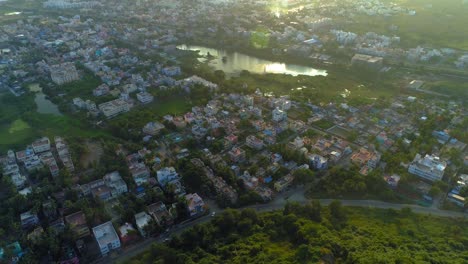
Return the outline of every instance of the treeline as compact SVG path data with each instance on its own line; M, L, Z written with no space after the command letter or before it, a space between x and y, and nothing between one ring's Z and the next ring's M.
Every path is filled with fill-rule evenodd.
M168 244L154 244L150 250L130 261L131 264L148 263L168 264L183 263L417 263L466 263L468 259L468 231L466 219L447 219L413 214L410 209L396 210L345 208L336 200L328 206L323 208L317 200L305 205L290 203L281 211L258 214L253 208L240 211L229 209L218 215L209 223L193 227L179 236L174 238Z

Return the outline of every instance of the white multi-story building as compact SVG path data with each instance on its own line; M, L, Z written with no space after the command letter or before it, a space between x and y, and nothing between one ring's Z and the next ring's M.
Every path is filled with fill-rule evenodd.
M93 231L94 236L99 246L102 255L105 256L112 250L117 249L121 247L121 244L118 236L112 224L110 221L95 227L92 229Z
M154 96L147 92L141 92L136 95L138 100L139 101L143 104L147 104L152 102L154 100Z
M122 113L128 112L130 109L130 105L125 101L121 99L116 99L99 105L99 109L107 118L111 118L116 116Z
M282 110L277 107L272 111L272 120L276 122L279 122L283 121L287 119L287 115L286 111Z
M61 137L55 137L54 139L56 147L57 152L59 156L59 158L63 164L67 169L70 173L74 171L74 165L72 160L71 155L65 142Z
M174 167L165 167L160 170L157 171L157 179L160 185L164 187L166 185L172 181L174 181L179 180L179 176Z
M444 174L447 164L445 161L441 161L439 157L432 155L426 155L423 159L420 154L417 154L415 158L408 168L408 172L415 175L428 180L433 181L441 180Z
M135 215L135 222L138 230L143 237L147 237L147 233L145 229L149 224L151 221L152 217L145 212L141 212L136 214Z
M64 64L54 65L50 67L51 74L51 78L53 82L59 85L77 80L79 79L79 75L78 72L75 67L72 63L62 63Z
M49 151L50 149L50 142L49 138L45 137L42 138L37 140L32 143L32 147L35 153L39 153Z
M112 197L117 197L124 193L128 192L128 188L126 183L125 182L122 178L118 171L114 171L114 172L109 173L104 176L104 180L107 186L111 189L111 193Z

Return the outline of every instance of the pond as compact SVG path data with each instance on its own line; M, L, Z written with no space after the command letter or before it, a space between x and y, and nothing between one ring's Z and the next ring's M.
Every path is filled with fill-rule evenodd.
M32 84L28 87L31 92L35 92L36 93L35 98L35 102L37 106L37 111L38 113L47 114L51 114L55 115L60 116L62 115L58 108L54 103L47 99L45 94L42 91L42 89L39 84Z
M270 61L237 52L231 52L224 50L192 45L180 45L176 48L183 50L199 51L199 55L206 56L209 54L215 56L207 62L216 70L223 70L227 76L237 76L243 69L253 73L265 73L286 74L294 76L302 75L313 76L327 76L327 70L318 69L311 67L279 62ZM199 58L199 61L207 61L207 57L203 58Z

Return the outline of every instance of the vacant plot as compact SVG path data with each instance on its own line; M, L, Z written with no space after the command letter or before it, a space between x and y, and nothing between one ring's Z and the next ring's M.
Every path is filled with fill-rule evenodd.
M80 162L83 168L87 168L93 164L95 163L98 164L100 160L100 159L104 152L102 147L100 143L96 142L88 141L85 143L87 151L82 156L80 160Z
M327 130L335 125L333 122L323 119L313 123L313 125L320 128L324 130Z
M333 134L337 135L342 138L348 138L350 135L350 131L339 126L333 126L326 131L329 132Z

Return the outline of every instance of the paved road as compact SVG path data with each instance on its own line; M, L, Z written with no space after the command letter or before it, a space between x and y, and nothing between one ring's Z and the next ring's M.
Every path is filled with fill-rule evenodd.
M140 254L146 250L155 242L161 243L167 238L179 234L193 226L207 222L212 218L209 216L205 216L195 220L173 227L168 233L156 238L150 238L142 242L122 250L118 253L114 253L108 257L97 260L93 263L122 263ZM448 211L430 207L425 207L409 204L396 204L373 200L339 200L344 206L359 207L363 207L400 210L404 208L410 208L414 213L427 214L437 216L459 218L457 217L468 218L468 214L459 212ZM304 195L304 188L298 188L282 194L278 195L275 200L267 204L262 204L245 207L246 208L252 208L260 212L279 210L283 208L288 201L292 201L302 203L309 201ZM329 205L334 199L318 199L322 205ZM217 211L219 214L222 210Z

